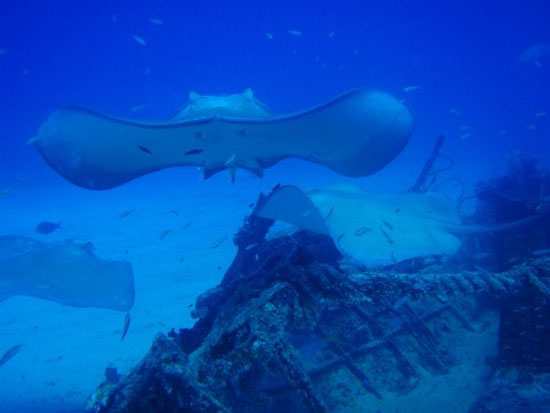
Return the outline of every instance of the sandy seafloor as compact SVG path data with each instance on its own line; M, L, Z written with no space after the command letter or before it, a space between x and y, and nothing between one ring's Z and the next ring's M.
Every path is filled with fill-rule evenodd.
M108 258L126 260L133 265L137 298L131 312L131 325L125 341L120 340L125 314L107 309L75 308L30 297L17 296L0 303L0 352L16 344L22 344L20 352L0 368L0 408L1 412L44 411L80 411L89 395L103 379L105 367L114 365L123 375L143 357L158 332L192 325L191 306L199 294L218 284L237 251L231 239L251 209L248 205L255 201L260 191L266 192L280 180L281 174L270 174L261 180L245 172L238 173L236 183L232 184L224 173L203 182L194 168L164 171L139 179L119 188L107 191L92 191L81 189L54 177L48 185L37 184L30 175L31 183L21 182L11 191L10 196L0 199L0 234L29 236L42 241L58 241L73 239L78 242L92 242L96 252ZM47 220L61 223L62 228L49 235L38 234L34 229L37 223ZM313 176L307 173L307 167L305 172L291 181L306 186ZM224 237L228 238L214 249L211 244ZM120 218L121 212L135 210L128 217ZM172 230L162 241L158 237L166 230ZM313 167L311 171L318 183L318 169Z
M0 303L0 352L16 344L22 344L20 352L0 368L0 396L2 412L42 411L68 412L81 411L89 395L103 379L105 367L114 366L124 375L146 354L156 333L192 326L191 307L198 295L218 283L235 255L236 250L231 237L240 227L260 191L266 192L277 183L292 183L304 188L345 181L361 183L369 189L399 190L407 187L415 175L392 167L374 177L357 180L347 180L320 167L307 165L298 161L286 161L268 171L262 180L240 170L233 185L223 173L207 181L199 180L199 173L192 168L173 169L146 176L121 187L107 191L92 191L81 189L53 176L49 185L21 183L13 189L10 197L0 199L1 234L26 235L44 241L73 240L93 243L98 253L109 258L127 260L133 265L136 289L136 300L131 312L131 325L125 341L120 340L125 313L106 309L74 308L30 297L13 297ZM34 229L37 223L44 220L61 221L61 229L49 235L37 234ZM223 237L228 237L218 248L212 248L213 243ZM172 230L162 241L158 238L165 230ZM120 214L129 210L135 211L122 219ZM300 174L290 172L299 166ZM45 174L54 174L45 168Z

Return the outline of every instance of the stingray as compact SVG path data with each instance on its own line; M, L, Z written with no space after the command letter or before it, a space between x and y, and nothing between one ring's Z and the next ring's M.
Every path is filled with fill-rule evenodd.
M532 63L541 68L541 60L547 59L550 55L550 43L540 43L536 44L530 46L524 51L520 57L520 62Z
M240 94L223 96L201 96L194 92L189 93L190 103L173 118L165 121L143 122L120 119L78 106L69 106L53 113L30 141L35 144L40 154L54 170L73 183L88 189L108 189L118 186L143 175L169 167L182 166L194 166L202 168L204 179L228 169L233 179L236 168L247 170L261 177L264 170L286 158L297 158L320 164L346 176L355 177L364 176L378 171L396 157L408 141L413 125L412 116L402 103L386 93L368 89L360 89L345 93L321 105L293 114L276 116L248 90Z
M351 184L342 184L305 192L294 186L282 186L274 190L257 209L256 214L261 217L286 222L301 228L331 236L340 252L349 259L367 267L381 267L394 264L413 258L431 256L450 256L456 253L462 243L460 235L513 230L525 227L537 221L541 216L536 216L505 224L490 226L474 226L462 224L450 200L441 193L420 193L412 192L389 194L368 194L359 187Z
M124 311L129 311L134 302L134 284L132 266L126 262L104 259L94 253L91 244L79 244L71 242L44 243L27 237L6 235L0 237L0 302L12 296L23 295L40 298L66 305L78 307L96 307Z

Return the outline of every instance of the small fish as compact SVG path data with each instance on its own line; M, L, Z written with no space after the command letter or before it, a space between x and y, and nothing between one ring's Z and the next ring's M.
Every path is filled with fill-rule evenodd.
M454 108L450 108L449 111L450 113L454 115L459 116L462 114L460 110Z
M460 129L466 131L464 130L468 130L471 128L469 127L470 126L464 125L460 127Z
M355 237L356 236L360 236L363 235L372 231L372 228L368 227L362 227L358 229L354 232Z
M144 73L145 75L149 75L151 70L151 67L149 66L148 65L145 69Z
M136 105L132 107L131 107L130 111L132 112L136 112L142 110L146 108L146 105L140 104L142 105Z
M185 260L185 256L182 255L179 259L178 262L180 263L184 261Z
M355 50L354 48L353 55L358 55L359 51L359 50L357 47ZM341 64L340 69L343 69L343 67Z
M142 46L146 46L146 41L142 38L136 35L133 35L134 40L139 44Z
M173 231L170 229L168 229L164 231L159 235L159 240L163 240Z
M335 34L334 30L333 32L332 30L330 33L329 31L328 38L333 38Z
M331 217L332 218L334 210L334 206L331 206L330 210L329 211L325 217L325 220L329 221Z
M184 155L192 155L199 154L203 152L204 152L204 150L199 148L195 149L192 149L184 153Z
M526 130L531 131L536 129L537 127L537 125L533 124L529 124L526 126Z
M387 240L389 244L394 244L394 242L392 238L381 228L380 229L380 230L383 234Z
M148 18L149 22L150 22L156 25L161 25L163 24L163 20L158 18Z
M341 233L337 238L336 243L337 241L337 243L341 241L346 234L347 233Z
M466 134L462 134L459 138L461 140L465 140L471 137L472 135L472 133L464 133Z
M258 245L257 241L256 243L253 243L245 247L245 250L248 251L249 251L254 248Z
M5 363L17 354L20 350L22 346L23 345L18 344L13 346L6 350L0 359L0 366L4 365Z
M235 182L236 172L236 167L233 165L228 165L228 169L227 170L229 177L230 181L233 183Z
M51 358L46 361L49 363L56 363L61 361L65 358L64 357L63 355L60 355L54 358Z
M35 231L42 234L49 234L60 228L60 222L55 223L47 221L42 221L44 222L40 222L35 228Z
M191 224L191 222L189 222L185 224L182 228L184 230L186 230Z
M15 178L21 181L27 182L30 183L32 182L31 179L24 175L19 173L17 173L16 175L15 173Z
M130 215L136 211L134 210L126 210L119 214L120 219L121 218L125 218L129 216Z
M112 22L115 23L117 21L118 17L116 13L112 15Z
M176 210L171 210L170 212L176 216L180 216L180 213Z
M0 48L0 56L3 55L5 55L7 53L7 49L5 48Z
M540 111L542 112L538 112L533 116L536 118L544 117L546 114L546 112L544 111Z
M393 231L394 229L394 228L391 224L384 220L382 220L382 223L388 228Z
M225 236L215 241L211 244L211 248L213 248L214 249L219 247L227 238L227 236Z
M274 37L271 33L267 32L265 33L266 37L270 40L273 40Z
M408 86L403 88L403 92L408 93L419 90L422 88L419 86Z
M138 145L138 149L139 149L143 152L144 152L148 154L152 154L152 152L147 147Z
M291 29L293 30L288 30L288 33L294 36L298 36L296 37L302 36L303 33L299 30L297 30Z
M226 162L224 164L225 167L229 167L234 166L236 157L236 154L232 154L232 156L226 160Z
M126 313L124 321L124 324L121 336L121 341L123 341L127 334L130 324L131 320L130 313Z
M52 286L48 283L44 281L40 280L37 280L34 284L34 285L36 288L46 290L51 289Z

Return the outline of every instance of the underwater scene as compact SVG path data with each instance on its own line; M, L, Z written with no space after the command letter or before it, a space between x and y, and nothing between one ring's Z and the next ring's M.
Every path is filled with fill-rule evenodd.
M285 0L277 1L23 1L1 2L0 6L0 413L31 412L550 412L550 4L545 0L486 2Z

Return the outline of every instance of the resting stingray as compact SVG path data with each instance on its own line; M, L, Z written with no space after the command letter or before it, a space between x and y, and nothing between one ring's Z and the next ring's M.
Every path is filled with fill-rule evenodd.
M461 245L461 240L457 235L511 230L523 227L537 221L541 216L536 216L507 224L492 226L472 226L462 225L449 199L439 193L417 193L413 192L379 195L368 194L358 187L349 183L305 192L294 186L283 186L275 189L257 209L256 214L261 217L283 221L314 232L330 235L343 255L367 267L387 266L412 258L430 256L449 256L454 254Z
M241 94L225 96L201 96L192 92L189 96L190 104L173 118L162 122L139 122L120 119L77 106L64 107L51 115L31 140L37 147L43 158L59 173L74 184L91 189L107 189L120 185L145 174L165 168L177 166L201 166L205 179L226 168L234 178L235 168L242 168L262 177L263 170L286 158L293 157L321 164L343 175L354 177L363 176L376 172L397 156L407 142L412 130L413 120L409 112L401 102L389 95L379 91L360 89L343 94L324 104L291 115L275 116L247 90Z
M132 307L134 300L134 284L132 266L126 262L103 259L93 253L91 244L80 245L72 242L54 243L43 243L30 238L17 236L0 236L0 302L12 296L21 295L31 296L57 302L61 304L79 307L99 307L122 311L127 311Z

